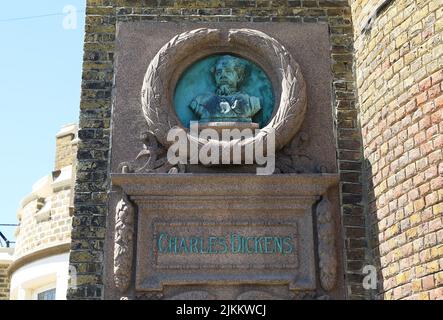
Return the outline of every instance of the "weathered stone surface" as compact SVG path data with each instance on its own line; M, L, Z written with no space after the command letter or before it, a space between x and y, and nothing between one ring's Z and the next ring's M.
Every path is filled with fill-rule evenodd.
M121 187L138 209L137 251L134 293L152 290L163 290L165 286L230 284L234 287L243 284L267 285L285 284L292 290L316 291L319 287L316 280L312 214L311 208L327 190L332 180L328 182L327 175L309 176L278 176L261 179L255 176L238 176L233 179L228 173L231 169L225 165L223 176L179 175L175 177L156 175L152 177L138 174L113 174L113 185ZM142 118L140 102L132 99L138 96L143 82L136 83L138 77L143 77L139 67L151 59L156 62L162 76L148 86L144 82L142 104L145 110L145 100L152 104L160 97L171 97L175 83L184 69L197 58L213 52L230 50L241 55L253 51L246 44L246 32L242 38L241 30L247 30L251 37L263 34L246 28L251 24L219 24L206 26L223 30L220 34L211 29L195 29L206 25L191 23L170 23L162 25L162 33L158 34L158 25L153 23L120 23L117 38L117 63L115 86L115 108L113 114L112 171L130 173L130 167L123 164L116 168L116 163L124 156L126 161L137 145L128 142L147 129ZM333 125L326 94L331 89L327 84L329 71L327 54L328 42L324 26L305 26L296 28L291 24L253 24L257 28L277 38L281 43L265 34L262 38L270 42L277 53L288 50L284 57L294 54L302 61L300 65L289 63L287 68L279 65L285 62L263 48L249 55L268 72L272 80L277 99L276 118L283 122L274 124L278 128L277 144L282 148L301 125L310 135L309 144L305 144L303 155L305 162L314 163L306 172L337 172L332 135L321 136L328 131L319 129ZM217 231L233 244L234 240L228 235L252 232L258 235L274 234L277 238L288 234L294 235L296 249L285 257L275 257L258 254L254 256L229 254L208 257L170 256L156 253L153 247L144 248L143 243L154 243L169 229L182 238L198 235L204 239ZM206 48L196 56L186 53L184 61L177 52L171 65L157 62L160 58L167 61L165 47L173 52L174 45L163 47L160 51L165 53L159 56L156 51L168 40L167 33L185 35L184 30L208 30L208 39L205 43ZM300 109L304 115L305 83L299 74L304 67L310 78L306 83L309 104L305 122L302 116L295 117L297 123L284 123L286 116L277 115L295 103L295 110ZM305 31L318 38L317 42L310 44L325 60L310 55L304 50ZM165 140L165 136L159 133L168 130L167 126L158 126L161 121L149 118L147 130L153 129L157 139ZM334 267L326 266L330 283L335 284L337 265L337 248L330 246L326 249L333 252ZM239 38L235 44L222 46L217 40L230 30L235 30L234 35ZM174 117L174 109L162 106L152 114ZM155 92L159 84L172 83L161 87L161 93L152 95L147 100L147 92ZM156 153L151 144L144 143L146 151L151 156ZM296 75L292 81L287 74L279 74L277 70L287 70ZM324 256L329 252L322 251L322 273L325 269ZM301 84L297 90L293 90L290 83ZM332 290L335 285L323 285L326 290ZM165 211L161 217L151 210ZM230 201L232 207L226 210L225 201ZM273 219L267 215L269 210L277 216ZM115 294L111 285L108 290L111 297ZM190 43L187 53L197 44ZM292 144L294 150L298 148L298 144ZM342 287L334 292L339 295ZM318 152L329 148L330 152ZM242 195L238 199L231 195ZM334 197L335 209L338 202ZM214 199L210 194L218 194Z
M301 1L278 2L270 1L251 2L253 6L244 1L146 1L138 2L123 0L116 1L112 0L100 1L92 0L87 2L85 49L98 52L98 61L89 61L86 55L83 67L83 89L80 118L89 120L79 123L82 129L92 129L92 137L82 139L79 144L83 157L80 161L77 185L82 191L77 192L75 216L81 217L93 214L102 218L101 226L91 227L88 222L80 226L74 226L72 236L75 241L86 238L91 245L80 249L72 248L73 252L86 250L92 253L106 253L110 248L97 247L91 243L103 243L106 223L112 224L107 218L107 198L103 196L109 190L109 172L107 155L94 155L94 151L99 150L105 152L109 150L109 131L104 134L95 131L100 122L109 127L111 111L111 100L107 91L110 91L117 61L115 57L116 21L158 21L160 33L165 21L175 20L179 23L187 21L226 21L230 23L240 21L291 22L295 28L312 27L314 22L329 30L327 35L333 47L326 47L326 56L338 61L345 61L352 66L352 28L349 7L346 1L320 1L315 3L316 8L309 8ZM339 124L331 124L331 128L336 132L336 139L333 135L323 136L321 140L331 138L334 144L342 139L361 140L357 121L340 111L355 111L353 79L352 72L346 69L333 71L331 81L333 85L331 95L325 98L332 110L326 113L332 113ZM365 233L354 233L356 226L364 227L363 205L342 200L342 222L336 222L345 230L344 241L338 241L339 251L343 250L345 257L352 249L341 245L351 241L364 239ZM347 154L340 153L339 160L341 174L341 185L361 185L361 160L346 159ZM353 290L352 283L361 284L361 280L357 277L365 260L354 258L347 263L347 269L338 272L345 274L348 298L363 298L368 294L367 290ZM101 278L70 291L70 299L97 299L103 297L103 282ZM72 256L71 265L89 274L97 275L103 273L102 262L78 261ZM296 54L304 52L309 55L323 57L319 50L308 47L316 41L311 42L310 32L305 32L303 40L298 42ZM121 142L136 145L132 152L116 162L115 169L119 162L134 158L143 146L135 134L134 139ZM223 297L233 299L247 288L237 291L235 295L223 294L226 290L218 285L218 293ZM106 89L90 89L94 81L104 81ZM311 151L314 156L327 151L317 146ZM140 118L136 116L125 123L133 132L132 122ZM362 194L347 188L343 195ZM308 93L318 96L317 86L309 89ZM311 76L308 82L317 81L316 77L308 74L303 70L305 77ZM305 293L296 295L298 299L313 296ZM179 293L171 289L170 295ZM130 61L137 53L128 56ZM301 64L302 60L297 56L296 60ZM265 292L269 292L267 287L261 289ZM321 112L311 116L317 118ZM86 190L93 186L92 192ZM149 295L152 299L158 295ZM126 79L131 80L130 73ZM348 122L341 121L345 117ZM354 149L348 147L339 149Z
M209 288L213 285L232 285L230 291L234 292L236 286L248 284L273 286L284 285L291 290L318 291L316 276L312 207L328 189L338 183L338 176L333 174L303 175L279 175L267 176L245 175L213 175L191 174L170 175L164 174L113 174L112 183L122 189L138 209L137 244L137 252L135 260L135 282L131 286L133 294L137 292L163 290L165 286L178 288L182 285L198 285ZM232 235L263 237L284 237L289 235L294 249L283 254L275 251L277 247L272 248L271 239L261 251L251 245L245 253L229 251L223 252L220 244L213 246L214 251L209 251L207 242L204 252L168 251L167 243L160 239L161 234L173 235L182 238L197 237L204 239L210 237L226 237L228 246L232 245ZM106 291L110 298L119 297L111 282L107 282ZM278 291L280 297L291 298L290 294L284 294L281 287ZM337 211L328 207L328 214L336 217ZM238 240L234 240L235 246L238 252ZM118 202L118 193L112 197ZM109 277L113 272L108 268ZM108 243L112 243L110 235ZM108 265L112 263L108 257ZM337 249L328 247L332 251Z
M114 263L114 279L116 287L123 293L128 289L132 276L132 265L134 246L134 240L135 236L134 232L135 226L135 210L125 194L123 194L121 200L117 203L115 218Z
M302 124L306 110L306 85L300 67L283 44L267 34L258 30L247 28L235 28L224 24L216 25L206 28L198 27L194 24L194 29L186 31L175 36L159 50L149 65L144 79L142 91L142 106L144 115L148 123L149 130L153 131L161 144L167 147L173 143L167 139L168 131L174 127L188 127L187 123L181 123L175 111L176 107L171 105L171 95L175 90L178 79L190 66L205 56L229 52L257 62L268 74L271 79L277 100L274 104L272 118L256 136L245 141L242 145L242 153L257 140L261 139L266 140L271 130L275 133L275 139L276 149L279 150L291 140ZM206 145L213 145L218 149L222 144L216 140L208 141L197 139L199 149ZM194 112L207 109L195 105ZM206 115L206 126L212 122ZM233 146L236 141L229 141Z
M142 22L144 23L119 23L118 28L116 54L118 62L116 69L115 88L115 106L113 114L113 133L111 161L112 172L118 172L119 164L136 158L141 149L138 139L140 132L151 130L144 122L140 98L140 92L148 65L162 47L178 34L200 28L218 29L227 31L244 28L248 28L261 31L280 42L300 67L294 69L296 81L300 81L297 72L301 72L305 80L308 104L303 123L303 115L301 87L296 90L294 97L287 96L294 91L285 85L285 96L281 97L282 81L289 75L279 74L278 70L286 68L278 63L282 59L273 57L271 51L263 48L252 53L252 46L241 45L247 37L239 32L235 35L238 39L234 41L237 45L228 46L228 41L223 47L216 41L221 35L212 31L213 45L209 38L205 43L205 48L194 55L178 53L173 65L161 64L165 72L159 82L148 90L155 92L160 83L175 83L186 67L199 57L218 51L228 50L240 55L248 55L265 70L273 83L276 99L276 110L279 105L282 112L278 119L287 119L288 124L273 123L278 128L276 137L277 147L283 147L298 128L308 133L311 138L306 154L312 163L325 167L327 172L336 172L337 168L335 157L333 136L321 128L333 128L331 107L329 102L331 74L329 63L329 44L326 25L297 25L286 23L269 23L265 24L249 23L218 23L214 24L200 23L161 23ZM166 84L156 96L161 107L151 112L158 115L159 119L167 119L167 125L159 126L160 120L154 121L154 128L163 145L171 144L165 141L168 128L179 122L173 109L160 103L160 99L166 103L171 98L175 86ZM295 115L301 112L300 116L283 113L286 103L290 109L291 103L295 103ZM195 48L195 44L188 44L191 53ZM316 41L307 40L315 37ZM151 97L149 101L155 104ZM147 98L145 93L143 102ZM316 55L311 55L314 50Z

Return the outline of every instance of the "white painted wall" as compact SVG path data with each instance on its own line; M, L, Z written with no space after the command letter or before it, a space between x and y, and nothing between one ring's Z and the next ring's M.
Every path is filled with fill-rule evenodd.
M68 286L69 272L69 252L66 253L52 256L40 259L25 265L18 269L11 275L10 294L10 300L32 300L37 299L37 294L43 291L56 288L56 300L65 300Z

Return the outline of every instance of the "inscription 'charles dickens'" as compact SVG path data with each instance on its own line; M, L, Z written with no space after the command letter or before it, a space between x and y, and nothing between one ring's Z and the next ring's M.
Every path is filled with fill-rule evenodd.
M246 236L239 234L233 233L222 236L210 236L206 237L198 236L176 236L163 232L158 235L156 243L158 254L186 255L193 254L277 254L285 256L294 252L294 240L292 236Z

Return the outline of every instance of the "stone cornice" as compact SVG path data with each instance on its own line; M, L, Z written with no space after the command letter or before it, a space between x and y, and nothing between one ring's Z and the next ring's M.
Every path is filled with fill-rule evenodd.
M69 252L70 250L71 242L67 243L64 243L39 250L33 252L24 256L23 256L12 262L7 271L9 277L17 270L23 266L30 263L40 259L55 255Z

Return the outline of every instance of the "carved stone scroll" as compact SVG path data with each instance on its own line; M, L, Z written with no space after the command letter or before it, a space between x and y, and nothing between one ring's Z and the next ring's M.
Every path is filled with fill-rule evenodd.
M134 229L134 209L125 194L123 194L121 199L116 206L115 227L114 265L114 279L116 287L123 293L129 288L132 270Z
M186 170L182 164L173 165L168 162L167 155L167 151L165 147L159 143L155 135L151 131L142 132L140 139L143 143L143 147L133 162L124 162L119 165L119 171L123 173L168 173L172 174L177 173L182 173Z
M171 300L215 300L215 297L208 292L203 290L197 290L193 291L188 291L172 296L174 297L168 298Z
M325 194L323 195L321 200L317 206L316 213L317 218L318 240L319 261L321 286L327 291L331 290L335 287L337 274L337 260L335 242L336 235L334 228L334 223L331 210L331 204Z

